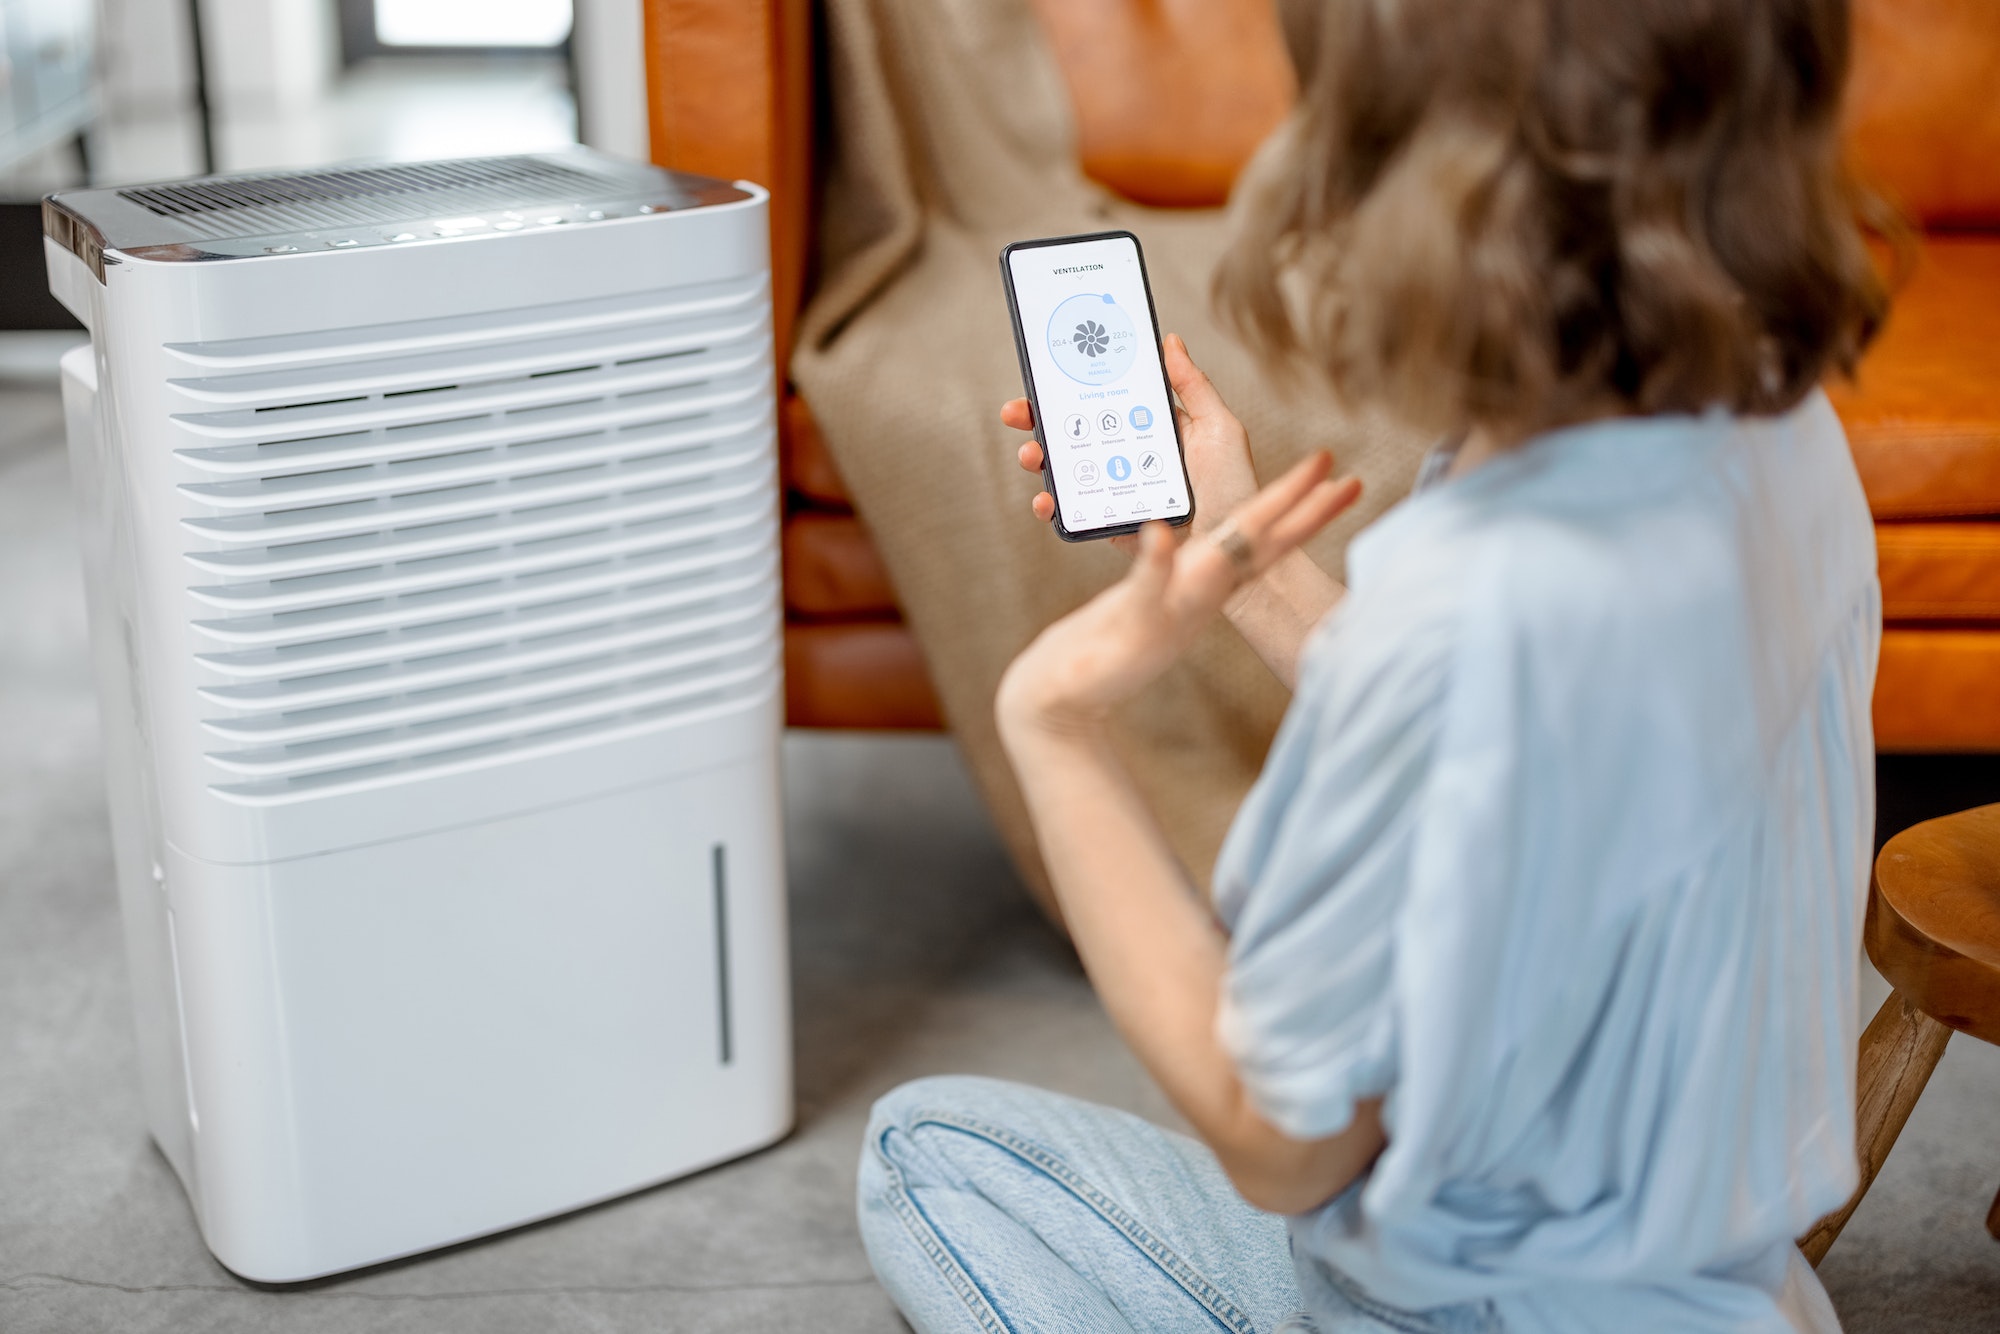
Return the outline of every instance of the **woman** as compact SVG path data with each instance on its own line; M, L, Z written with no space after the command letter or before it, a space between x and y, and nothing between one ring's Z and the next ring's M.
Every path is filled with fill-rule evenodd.
M1243 431L1175 338L1165 348L1203 521L1183 545L1152 525L1125 580L1040 635L1005 675L997 715L1077 950L1114 1021L1201 1142L1114 1111L994 1080L919 1080L879 1102L862 1157L861 1228L877 1273L918 1330L1835 1330L1835 1315L1791 1240L1855 1185L1852 1079L1858 923L1873 821L1869 702L1880 623L1870 519L1821 377L1851 368L1883 310L1835 153L1849 21L1842 0L1342 0L1330 4L1315 84L1242 193L1243 228L1218 292L1255 342L1327 375L1350 403L1436 428L1449 439L1416 493L1352 543L1346 591L1296 549L1357 494L1319 455L1257 492ZM1222 614L1297 694L1218 860L1210 915L1107 741L1105 719Z

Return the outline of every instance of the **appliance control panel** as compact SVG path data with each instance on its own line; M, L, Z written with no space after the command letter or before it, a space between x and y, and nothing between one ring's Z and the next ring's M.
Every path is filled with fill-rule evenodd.
M734 184L573 149L566 152L415 163L357 164L306 170L215 176L163 183L58 192L43 201L45 233L101 274L107 256L126 255L157 262L241 259L412 244L609 222L749 200L753 193Z

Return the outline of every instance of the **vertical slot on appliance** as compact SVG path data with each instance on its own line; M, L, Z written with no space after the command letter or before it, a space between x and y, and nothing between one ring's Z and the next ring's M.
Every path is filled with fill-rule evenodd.
M727 900L726 846L717 843L712 850L712 878L715 932L718 1030L720 1064L731 1065L733 1055Z
M170 907L166 913L166 925L173 982L187 1114L190 1130L199 1135L200 1125L194 1080L192 1074L192 1063L178 946L177 924L173 911Z

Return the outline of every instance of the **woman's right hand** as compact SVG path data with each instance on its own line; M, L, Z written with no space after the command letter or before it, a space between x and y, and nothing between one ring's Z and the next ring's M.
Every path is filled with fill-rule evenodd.
M1225 404L1209 379L1193 362L1180 335L1168 333L1162 344L1165 371L1181 405L1175 411L1196 507L1193 522L1172 531L1182 539L1210 531L1258 490L1245 428ZM1002 423L1018 431L1036 429L1027 399L1018 397L1002 405ZM1034 439L1021 445L1018 456L1022 470L1040 475L1043 464L1043 445ZM1045 489L1033 496L1032 509L1039 519L1050 522L1054 514L1054 497ZM1110 539L1129 555L1137 552L1138 537L1130 535Z
M1162 344L1166 372L1181 405L1175 412L1196 504L1192 523L1166 530L1179 542L1211 532L1259 491L1244 426L1227 407L1205 374L1194 364L1180 336L1169 333ZM1301 649L1312 629L1340 599L1345 589L1295 547L1232 597L1222 611L1287 688L1296 682ZM1001 408L1003 424L1022 431L1035 429L1027 399L1012 399ZM1031 439L1019 448L1019 464L1025 471L1041 474L1043 445ZM1055 513L1053 496L1043 489L1034 495L1031 507L1038 518L1049 522ZM1352 504L1361 492L1360 482L1349 477L1340 483L1340 509ZM1111 537L1111 544L1132 557L1141 553L1138 535Z

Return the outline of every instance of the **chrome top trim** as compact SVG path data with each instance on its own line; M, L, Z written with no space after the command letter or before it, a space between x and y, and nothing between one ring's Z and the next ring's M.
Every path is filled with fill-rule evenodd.
M193 262L267 257L598 222L741 202L755 197L739 185L625 161L579 148L552 153L410 163L347 164L299 171L242 173L144 185L61 191L43 200L44 234L75 253L103 283L105 268L122 254L153 262Z

